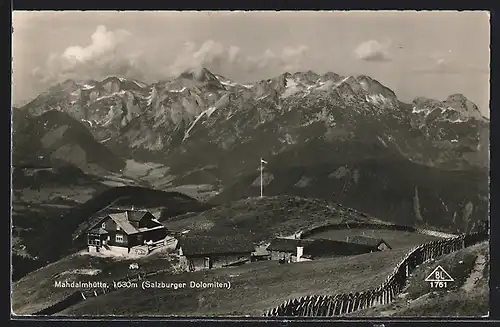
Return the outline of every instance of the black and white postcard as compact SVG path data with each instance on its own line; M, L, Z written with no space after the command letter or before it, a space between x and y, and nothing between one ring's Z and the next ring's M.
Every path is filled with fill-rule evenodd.
M13 18L12 189L12 316L54 317L323 317L334 319L349 317L489 317L489 232L490 36L488 11L303 11L299 12L221 11L14 11Z

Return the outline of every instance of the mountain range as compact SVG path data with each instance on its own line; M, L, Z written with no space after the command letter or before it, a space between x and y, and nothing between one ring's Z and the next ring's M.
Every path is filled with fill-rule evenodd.
M204 69L182 73L176 78L151 84L115 76L101 80L68 80L52 87L24 106L13 110L13 164L69 164L97 174L107 172L124 173L131 162L156 164L166 168L161 178L168 178L161 188L197 184L211 185L217 194L212 201L223 202L258 194L259 157L266 158L266 191L270 194L295 194L339 200L374 214L395 220L435 222L442 220L445 226L461 229L460 219L469 201L473 206L472 218L483 219L487 216L489 120L482 116L477 106L461 94L453 94L443 101L419 97L411 103L401 103L393 91L369 76L341 76L331 72L321 75L311 72L285 73L277 77L252 83L239 83Z

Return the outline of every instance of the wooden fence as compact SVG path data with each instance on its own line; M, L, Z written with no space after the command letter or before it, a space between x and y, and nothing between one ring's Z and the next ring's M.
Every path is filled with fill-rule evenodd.
M412 248L398 264L391 273L381 285L375 289L353 293L322 296L316 295L303 297L296 299L291 299L280 305L265 312L263 316L291 316L324 317L343 315L359 310L389 303L402 291L406 284L410 274L418 265L441 256L467 247L488 239L488 231L458 236L429 242Z

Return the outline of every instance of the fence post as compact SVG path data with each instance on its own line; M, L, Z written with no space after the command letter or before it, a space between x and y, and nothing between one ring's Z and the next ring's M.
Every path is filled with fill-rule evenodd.
M366 306L365 302L366 300L366 296L367 292L365 291L359 293L359 297L358 310L363 310Z
M325 301L324 300L324 296L320 296L319 298L318 307L317 311L316 316L322 316L323 314L324 309L324 305Z
M340 301L339 303L339 296L337 295L334 296L333 309L333 314L331 315L335 316L338 315L339 305Z
M348 312L349 308L349 298L348 294L345 294L343 300L343 307L342 314L344 314Z
M308 301L307 312L307 316L313 316L314 306L313 298L311 297Z
M303 303L301 314L301 316L307 316L308 314L307 315L308 305L309 303L307 299L305 299Z
M353 306L353 310L352 310L353 312L358 310L359 306L360 297L360 293L359 292L355 292L354 295Z
M284 315L286 316L290 316L290 309L291 305L289 304L291 304L291 300L289 300L285 306L284 311L285 311Z
M339 315L342 315L345 307L345 296L343 293L339 299Z
M329 305L331 296L327 295L325 295L323 307L322 316L328 316Z
M300 311L302 307L302 304L300 300L298 300L296 304L293 307L292 316L298 316L300 315Z
M288 310L289 316L295 316L295 314L297 307L297 303L296 299L293 299L290 304Z
M320 296L319 299L318 303L318 307L317 311L316 316L322 316L324 305L324 300L323 296Z
M318 296L314 296L311 300L311 311L310 316L314 316L316 315L316 311L318 299Z
M348 314L349 313L354 311L355 300L355 297L353 293L349 293L349 300L350 302Z
M276 315L280 316L284 315L285 311L284 310L285 307L284 304L281 304L278 308L278 314Z
M307 296L300 298L301 306L299 313L300 316L305 316L306 313L305 313L307 301Z

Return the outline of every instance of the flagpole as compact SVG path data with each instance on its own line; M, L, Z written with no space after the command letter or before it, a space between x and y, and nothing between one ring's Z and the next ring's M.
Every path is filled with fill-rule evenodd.
M262 199L263 195L263 160L261 157L260 162L260 196Z

